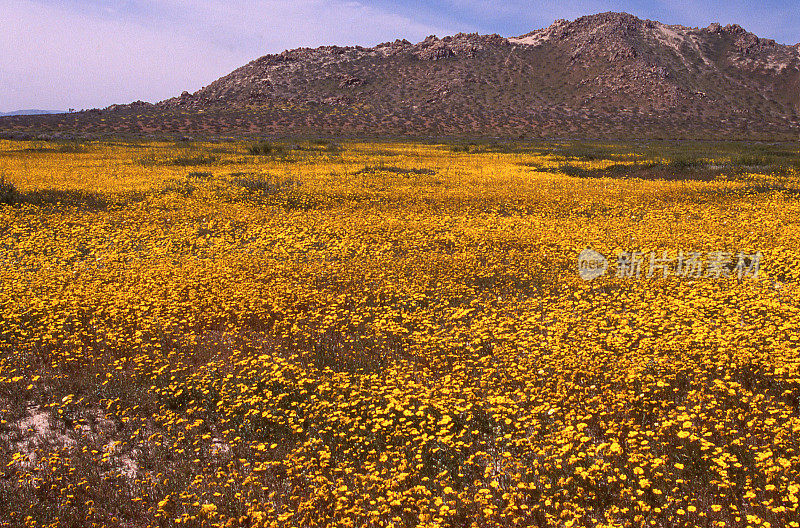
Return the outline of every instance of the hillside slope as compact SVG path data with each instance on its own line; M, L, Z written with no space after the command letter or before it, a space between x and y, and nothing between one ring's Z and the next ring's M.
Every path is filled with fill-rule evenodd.
M570 21L560 20L546 28L513 38L463 33L442 38L431 36L416 44L399 40L374 46L302 48L261 57L196 91L152 105L141 103L112 107L102 112L105 122L86 114L41 121L67 128L72 119L79 130L211 135L358 134L421 136L594 137L622 137L796 139L800 128L800 47L783 45L753 35L737 25L694 28L662 24L623 13L602 13Z

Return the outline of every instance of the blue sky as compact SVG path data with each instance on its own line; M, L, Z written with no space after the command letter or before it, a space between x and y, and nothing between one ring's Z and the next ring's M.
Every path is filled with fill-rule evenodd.
M194 91L256 57L300 46L374 44L402 37L415 43L431 33L440 36L465 31L515 36L549 25L557 18L569 19L604 11L621 11L671 24L704 27L714 22L739 24L758 35L787 44L800 43L800 10L795 0L738 1L710 0L613 1L591 0L565 3L557 1L409 0L398 2L383 0L220 0L0 0L0 112L26 108L62 109L99 107L142 99L153 102L173 96L185 90Z

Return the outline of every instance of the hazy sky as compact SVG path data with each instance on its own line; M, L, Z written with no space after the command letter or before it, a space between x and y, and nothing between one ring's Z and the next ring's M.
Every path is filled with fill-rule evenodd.
M187 91L194 91L259 56L301 46L313 47L329 44L370 46L400 37L416 42L431 34L442 36L463 31L515 36L545 26L560 18L570 19L603 11L621 11L667 23L704 27L713 22L739 24L758 35L789 44L800 42L800 12L796 0L741 1L737 0L588 1L552 1L408 0L404 1L246 0L0 0L0 111L34 108L47 109L90 108L141 100L155 102Z

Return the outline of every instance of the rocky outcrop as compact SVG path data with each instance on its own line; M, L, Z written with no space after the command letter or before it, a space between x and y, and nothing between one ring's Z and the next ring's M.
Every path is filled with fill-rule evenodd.
M423 60L439 60L459 56L473 57L488 46L508 45L508 40L498 35L484 35L460 33L440 39L433 35L429 36L417 45L413 46L412 54Z
M136 110L140 110L145 111L151 109L155 107L155 105L151 103L139 100L135 101L126 105L121 105L119 104L111 105L103 110L111 112L124 109Z

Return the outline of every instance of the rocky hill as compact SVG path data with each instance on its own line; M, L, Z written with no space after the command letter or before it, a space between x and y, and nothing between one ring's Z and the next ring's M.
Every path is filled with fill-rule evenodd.
M261 57L197 91L151 105L139 102L103 110L32 120L4 118L0 130L24 130L34 122L43 127L111 132L211 135L281 135L294 134L420 136L456 136L657 138L798 139L800 133L800 45L790 46L760 38L737 25L696 28L664 24L623 13L601 13L572 21L560 20L547 27L514 38L462 33L441 38L431 36L415 44L402 39L373 46L301 48Z

